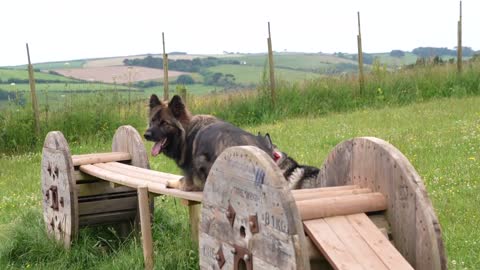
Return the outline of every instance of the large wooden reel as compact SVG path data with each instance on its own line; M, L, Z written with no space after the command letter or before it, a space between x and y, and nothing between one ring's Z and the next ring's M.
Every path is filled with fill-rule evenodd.
M310 269L307 250L301 248L305 245L305 235L292 194L286 187L285 179L279 169L268 155L257 148L249 146L241 146L227 149L218 157L210 172L204 191L200 232L200 269L253 269L252 264L257 269Z
M48 235L52 235L56 240L64 244L65 247L69 247L71 242L75 237L78 231L78 204L75 179L73 174L74 170L70 151L67 143L62 133L57 131L53 131L48 133L44 143L43 151L41 180L43 200L43 215Z

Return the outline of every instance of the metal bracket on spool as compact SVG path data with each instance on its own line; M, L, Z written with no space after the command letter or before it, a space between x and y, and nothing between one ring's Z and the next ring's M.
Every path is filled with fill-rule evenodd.
M253 270L253 262L252 255L249 251L248 249L235 245L233 245L234 249L232 252L234 255L234 270L244 269L249 270Z
M254 215L250 215L249 218L249 225L250 231L253 235L254 234L259 232L258 219L256 214Z
M226 214L226 216L229 221L231 226L233 227L234 222L236 214L236 213L232 206L230 205L232 204L229 204Z

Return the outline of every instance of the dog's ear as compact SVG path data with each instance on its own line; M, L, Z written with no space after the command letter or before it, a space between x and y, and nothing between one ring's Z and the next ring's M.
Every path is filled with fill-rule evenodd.
M269 134L270 133L266 133L264 139L265 137L265 140L269 149L273 150L275 147L273 143Z
M171 99L171 100L168 105L168 107L174 116L174 117L178 118L183 114L185 113L185 105L182 100L180 96L176 95Z
M159 99L157 95L153 94L152 94L150 98L149 105L150 109L152 109L157 106L160 105L161 105L161 101Z

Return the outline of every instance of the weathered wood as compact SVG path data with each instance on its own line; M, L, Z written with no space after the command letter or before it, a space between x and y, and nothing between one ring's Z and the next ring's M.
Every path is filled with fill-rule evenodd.
M286 188L284 178L279 168L267 154L257 148L249 146L228 148L219 156L211 169L203 192L204 196L202 204L202 220L200 230L200 269L209 269L219 266L215 256L220 248L225 256L225 264L222 269L232 269L234 256L229 254L235 246L246 249L253 254L255 268L266 269L275 269L279 266L283 269L309 269L308 251L304 249L306 240L300 218L290 191Z
M133 223L133 222L137 216L138 212L137 208L134 209L111 212L107 212L95 214L85 215L79 215L79 223L80 227L96 225L116 224L123 223ZM127 233L123 235L127 235L131 232L127 232Z
M345 185L343 186L336 186L320 187L316 188L300 189L296 189L291 191L294 196L301 194L314 193L321 192L340 191L347 190L351 190L360 188L359 186L355 185Z
M28 61L28 67L29 81L31 92L32 108L34 113L35 135L38 137L40 134L40 115L37 97L36 95L36 91L34 73L33 66L31 63L29 49L28 42L26 45Z
M162 32L163 53L163 73L164 71L163 78L164 95L163 99L166 100L170 99L169 98L169 94L168 75L168 56L166 53L165 47L165 43L164 32Z
M457 70L460 74L462 71L462 62L463 62L462 58L463 54L462 39L462 1L460 1L460 11L459 20L457 24Z
M413 269L409 264L395 248L385 237L377 228L375 224L364 214L356 214L347 216L346 218L350 223L353 228L361 235L363 239L369 246L377 255L384 264L390 269L400 270L401 269Z
M314 199L332 197L339 197L349 195L364 194L373 192L370 190L372 189L364 188L362 189L360 188L356 189L347 190L329 191L323 191L319 190L318 192L304 193L298 193L300 194L293 193L294 200L295 199L298 203L298 201Z
M93 176L91 177L97 179L96 182L91 182L84 184L79 184L77 183L76 187L78 199L80 201L86 197L98 195L108 195L112 194L112 195L120 193L129 192L135 192L131 188L123 186L115 187L117 188L112 188L109 183L101 179L100 179Z
M376 192L381 192L385 196L388 205L386 215L391 231L391 235L395 246L413 267L417 269L447 269L446 256L439 223L420 177L404 155L392 145L380 139L369 137L363 137L346 141L336 146L334 150L329 154L322 167L317 182L326 186L353 185L358 185L363 188L369 188Z
M142 138L136 130L136 129L129 125L125 125L118 128L113 138L112 147L112 152L126 152L130 153L131 159L130 164L134 166L142 168L149 169L149 163L147 153L145 147L143 143Z
M43 216L47 231L47 233L63 244L66 248L70 247L71 242L77 235L79 226L77 193L75 187L75 182L73 174L73 165L69 148L67 143L62 133L54 131L47 134L43 147L41 175L42 189Z
M144 259L145 269L149 270L153 268L153 246L151 226L151 221L150 204L149 199L148 190L146 186L139 186L138 189L138 201L140 217L142 241Z
M271 101L273 106L275 106L276 93L275 92L275 83L274 66L273 53L272 44L272 40L270 28L270 22L268 22L268 36L267 41L268 49L269 69L270 81Z
M360 14L361 13L357 12L358 22L358 33L357 37L358 55L358 62L359 76L359 80L360 94L363 94L364 89L364 85L365 79L364 80L363 60L362 39L361 35L360 18Z
M188 206L189 214L189 218L191 229L191 234L192 240L196 243L200 242L199 241L199 230L201 215L201 204L198 202L194 203L190 203Z
M131 155L127 152L111 152L107 153L100 153L92 154L78 155L74 155L72 156L73 164L74 166L78 166L88 164L117 161L124 161L129 160L131 159Z
M98 164L92 165L89 164L80 166L80 170L86 173L94 176L98 178L112 182L120 185L127 186L132 188L136 188L143 185L147 186L148 190L153 193L173 196L182 199L202 202L202 192L187 192L175 189L165 188L167 187L163 184L156 182L149 181L148 179L142 179L131 177L121 174L106 170L96 165Z
M296 202L302 220L308 220L334 216L377 211L385 210L388 207L384 196L380 193L369 193L367 194L348 195L337 197L329 197L317 199L304 200Z
M136 178L143 179L153 182L160 183L166 185L170 179L180 179L182 176L166 176L169 174L164 174L166 175L161 177L155 176L144 172L148 169L142 169L137 167L132 166L114 162L109 163L104 163L94 164L97 166L110 171L129 176ZM113 164L120 164L123 166L117 166ZM137 170L132 169L137 168Z
M178 180L182 178L184 176L157 171L152 170L125 164L117 162L108 162L110 163L106 163L115 167L123 168L127 170L137 172L143 175L147 175L152 176L158 178L170 180Z
M109 199L97 200L86 201L80 203L79 215L89 215L102 213L106 212L125 211L135 210L137 205L136 204L137 197L135 195L137 194L131 194L127 197L122 197Z
M330 226L326 222L324 219L317 219L315 220L309 220L303 222L306 232L312 241L321 251L333 267L334 269L351 270L368 270L368 268L363 268L356 259L352 255L341 239L336 234Z

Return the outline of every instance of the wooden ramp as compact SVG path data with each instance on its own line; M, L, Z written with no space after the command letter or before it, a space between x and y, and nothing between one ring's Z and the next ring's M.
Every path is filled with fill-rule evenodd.
M81 155L73 156L73 163L79 166L80 171L89 175L117 184L137 189L139 187L146 186L149 192L162 195L168 195L191 201L202 202L202 192L187 192L176 189L167 188L167 182L172 181L179 180L182 176L155 171L121 163L110 160L115 160L115 158L127 158L126 153L111 153L115 155L97 154L95 158ZM98 163L89 164L89 162L100 162ZM99 157L106 157L103 159L99 159Z
M413 269L397 250L368 217L363 213L350 215L330 217L319 219L305 221L303 222L306 233L329 262L334 269L346 269L350 270L361 269L365 270L374 269L389 269L393 270L409 269Z

